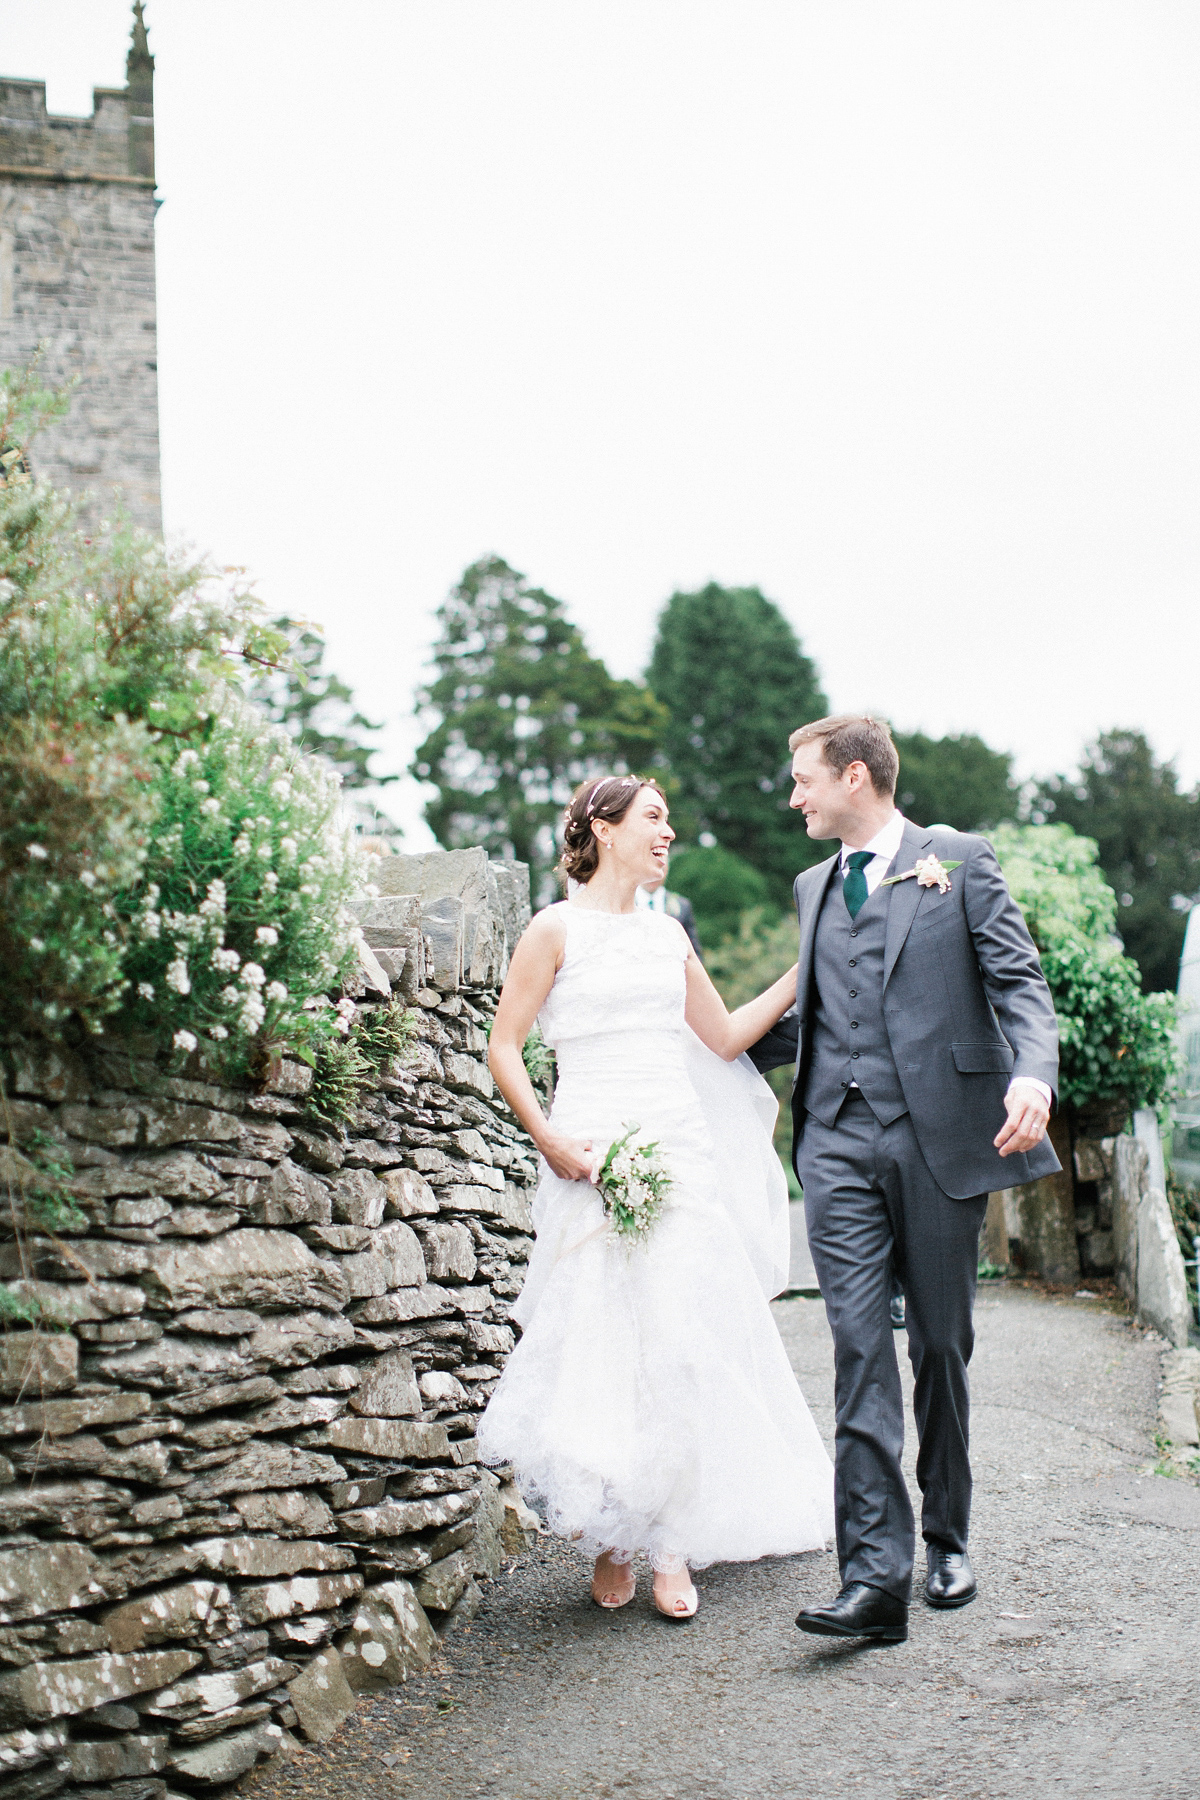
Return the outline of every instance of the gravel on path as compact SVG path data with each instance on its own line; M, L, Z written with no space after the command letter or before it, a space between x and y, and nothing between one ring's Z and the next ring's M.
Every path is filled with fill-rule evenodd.
M974 1558L982 1592L973 1606L942 1614L915 1604L907 1644L875 1649L804 1637L791 1623L800 1606L825 1601L838 1586L831 1554L717 1567L697 1577L702 1611L691 1625L672 1625L650 1610L648 1570L630 1608L608 1615L589 1603L586 1564L548 1536L489 1586L481 1613L451 1636L438 1663L423 1677L363 1704L332 1741L245 1778L244 1800L567 1800L602 1795L628 1800L1012 1800L1012 1796L1117 1795L1136 1800L1200 1791L1200 1487L1152 1474L1160 1345L1107 1305L1000 1283L981 1286L973 1376ZM831 1346L820 1301L796 1299L776 1303L775 1314L806 1396L828 1441L832 1427Z

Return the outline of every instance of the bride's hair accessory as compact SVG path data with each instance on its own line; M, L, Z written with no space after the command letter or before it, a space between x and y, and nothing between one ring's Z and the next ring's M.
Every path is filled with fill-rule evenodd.
M563 877L585 884L596 871L599 861L599 848L593 829L595 822L618 823L625 815L641 790L646 787L652 788L666 799L657 781L630 775L602 777L583 783L576 790L564 814L563 852L557 869Z
M645 1139L637 1125L622 1124L622 1135L612 1143L596 1170L594 1180L601 1193L605 1215L614 1234L630 1240L644 1240L663 1211L672 1185L670 1175L659 1153L658 1142Z

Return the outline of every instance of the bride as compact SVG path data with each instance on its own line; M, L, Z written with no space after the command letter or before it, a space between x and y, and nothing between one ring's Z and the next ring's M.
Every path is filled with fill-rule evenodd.
M573 883L571 897L536 914L513 956L491 1033L489 1061L500 1090L542 1155L542 1177L533 1206L537 1237L525 1286L513 1314L523 1334L479 1425L479 1450L485 1462L512 1464L520 1489L541 1505L550 1526L596 1559L591 1594L602 1607L620 1607L634 1598L633 1556L650 1556L655 1604L669 1619L691 1618L698 1605L689 1569L822 1548L833 1534L832 1467L791 1370L766 1301L787 1283L787 1184L770 1142L776 1100L742 1054L794 1003L795 969L730 1016L677 920L636 906L637 888L664 880L673 829L658 785L627 776L586 783L567 809L562 867ZM593 1175L610 1144L632 1125L656 1142L673 1184L662 1217L639 1242L616 1236L607 1221ZM545 1117L523 1064L522 1048L536 1018L557 1056L558 1080L550 1118Z

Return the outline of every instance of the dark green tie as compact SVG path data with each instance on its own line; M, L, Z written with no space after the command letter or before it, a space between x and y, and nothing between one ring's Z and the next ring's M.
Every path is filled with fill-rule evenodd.
M844 897L847 908L852 918L856 916L869 896L865 872L866 865L874 859L875 853L869 850L851 852L846 859L846 873L844 879Z

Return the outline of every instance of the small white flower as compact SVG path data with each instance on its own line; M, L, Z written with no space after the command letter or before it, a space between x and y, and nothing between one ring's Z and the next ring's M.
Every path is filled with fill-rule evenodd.
M255 942L268 946L275 946L278 942L278 930L271 926L261 926L256 929Z
M174 1034L172 1047L189 1053L195 1050L197 1045L197 1038L190 1031L181 1029Z
M259 1029L265 1017L265 1006L258 994L252 993L246 995L242 1010L238 1021L239 1027L244 1034L251 1035Z
M40 861L48 858L48 850L43 846L36 843L31 843L27 848L27 854L31 859Z
M281 1003L287 999L289 991L286 985L278 980L274 980L267 985L265 992L267 998L273 1001Z
M177 778L181 778L185 775L188 768L199 763L199 755L193 750L187 749L180 753L173 767L173 773Z
M277 891L279 880L278 874L273 870L269 870L264 877L264 887L268 893L273 894Z
M30 938L30 948L39 954L45 950L45 944L43 939L35 936Z
M256 853L259 859L265 861L270 861L273 856L273 851L269 841L259 845Z
M82 884L90 890L96 886L97 878L95 874L89 869L85 869L81 871L79 878Z
M137 991L139 996L148 1001L153 1001L155 997L155 990L153 984L143 981L138 983Z
M159 938L161 926L161 917L158 913L148 909L140 916L139 925L143 939L152 940Z
M238 1004L242 998L242 992L231 984L221 990L219 997L224 1004L230 1006Z
M248 961L241 970L240 980L247 988L261 989L266 979L265 972L260 965Z
M249 838L242 832L235 841L232 846L233 852L238 855L249 855L251 848L251 844Z
M192 786L194 791L201 794L208 794L210 791L210 785L207 780L198 779L192 782Z
M211 966L221 972L233 972L239 967L241 959L235 948L217 948L212 953Z
M227 1028L221 1025L215 1025L210 1028L210 1035L214 1040L221 1041L227 1039L229 1034Z
M202 803L199 810L202 815L214 817L220 815L220 802L214 798L210 798Z
M188 994L191 990L191 984L186 961L183 957L178 957L168 966L164 978L169 986L182 995Z
M290 798L292 790L292 780L284 775L271 784L270 791L273 797L285 801Z
M295 839L289 836L284 836L280 841L280 851L282 855L289 859L294 858L298 849L298 845Z

